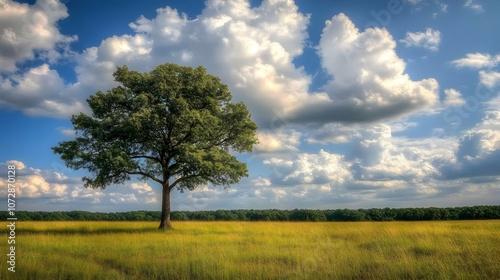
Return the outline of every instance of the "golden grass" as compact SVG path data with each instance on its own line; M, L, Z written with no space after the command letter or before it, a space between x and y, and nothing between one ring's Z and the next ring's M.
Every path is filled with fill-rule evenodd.
M329 222L322 223L298 222L173 222L174 230L163 232L156 230L158 222L17 222L16 253L16 273L7 272L6 256L7 252L6 221L1 224L4 243L4 260L0 266L0 279L500 279L500 220L484 221L380 222Z

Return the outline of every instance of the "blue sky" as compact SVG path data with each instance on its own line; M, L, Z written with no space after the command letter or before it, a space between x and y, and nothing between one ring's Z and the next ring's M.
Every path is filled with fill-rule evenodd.
M2 136L0 140L1 196L6 196L6 164L17 164L19 210L77 210L100 211L159 210L160 187L154 182L132 181L102 190L85 189L81 181L86 172L67 169L50 148L75 136L69 117L79 112L90 113L85 100L99 90L106 91L117 85L111 76L116 66L126 65L141 72L151 71L156 65L169 62L196 67L202 65L228 85L235 101L244 101L258 126L259 143L251 154L237 156L247 163L250 176L228 190L215 186L201 186L195 191L173 194L172 205L174 210L230 209L246 208L263 209L457 206L498 204L500 192L500 41L499 2L482 0L444 1L433 0L343 1L245 1L241 0L179 1L23 1L0 0L0 111Z

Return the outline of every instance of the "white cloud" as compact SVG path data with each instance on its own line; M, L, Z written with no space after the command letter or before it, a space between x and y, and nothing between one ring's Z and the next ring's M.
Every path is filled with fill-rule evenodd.
M297 147L300 143L301 133L297 131L293 130L288 131L288 133L283 130L285 129L278 129L273 131L269 130L259 130L257 134L259 140L259 144L254 147L256 153L259 154L274 153L283 152L298 151Z
M66 88L62 79L55 70L51 70L48 64L46 64L33 68L21 76L17 75L11 76L10 79L0 80L0 88L2 92L0 99L0 107L4 107L15 108L23 110L26 114L34 116L50 116L65 117L82 111L86 111L86 105L83 106L82 95L76 95L71 92L70 88Z
M106 195L103 191L99 191L92 189L87 189L82 186L75 186L71 192L69 196L61 197L59 201L57 202L62 203L70 203L68 202L77 203L81 203L84 201L92 201L89 203L93 204L97 204L102 202L102 200Z
M26 167L21 161L12 160L5 163L0 164L0 168L7 171L7 165L16 165L15 174L15 179L16 193L19 198L56 198L65 196L68 192L68 186L71 182L70 179L62 174L48 170L43 170ZM0 194L2 197L7 196L7 190L8 178L3 176L0 179Z
M386 29L374 28L369 28L361 33L347 16L341 13L326 22L318 48L318 52L322 59L322 65L333 78L325 87L329 99L319 101L311 100L304 106L292 112L291 120L298 122L313 122L324 123L333 121L354 122L372 122L382 119L393 118L428 108L437 101L437 92L438 84L435 79L427 79L416 82L411 80L409 76L404 74L405 63L395 52L396 43Z
M324 150L317 154L303 154L292 160L272 159L263 162L272 168L273 172L269 178L275 187L280 185L299 186L317 186L330 187L337 195L356 192L359 199L373 200L376 193L398 189L405 190L398 193L403 197L405 193L408 199L425 194L428 195L438 193L440 188L437 180L441 176L440 168L448 164L452 164L456 162L455 152L458 146L457 138L419 138L393 137L391 131L393 126L398 132L417 124L409 122L403 122L390 125L385 124L367 125L363 127L358 127L350 137L353 148L353 152L344 156L329 153L329 158L325 163L317 158L326 158ZM323 166L327 169L344 175L341 180L329 179L322 181L318 178L326 178L330 175L319 176L323 170L318 166ZM431 180L434 187L428 187ZM420 186L413 190L412 186ZM365 195L371 193L370 197Z
M89 48L76 56L77 83L64 86L61 79L48 70L43 78L47 81L53 81L58 85L49 92L39 92L33 87L27 87L21 78L19 85L7 79L0 88L10 92L9 96L13 96L24 87L27 94L38 95L38 103L34 101L29 104L24 100L1 100L0 102L22 110L33 115L67 116L86 108L81 108L89 94L93 94L98 90L107 90L116 85L112 76L115 66L128 65L130 69L141 71L151 71L157 64L169 62L193 66L204 65L210 73L216 75L229 85L235 101L244 101L251 110L255 120L260 124L269 125L272 118L301 104L302 100L316 98L309 95L307 91L310 79L302 69L297 69L292 62L293 58L302 53L308 20L308 16L299 12L297 6L291 1L263 1L259 7L251 8L247 1L207 1L205 10L194 20L189 20L174 9L168 7L157 10L157 16L152 19L142 17L130 25L137 34L131 35L114 36L106 39L97 47Z
M279 159L272 159L268 161L264 161L264 164L269 165L273 168L274 175L271 178L271 183L278 185L316 184L343 184L351 175L348 169L350 165L346 162L345 162L342 156L337 154L331 154L321 149L318 154L309 154L307 153L299 154L295 160L289 161L283 161Z
M307 36L305 32L309 17L300 13L296 5L290 1L263 1L259 7L251 8L247 1L206 1L206 7L196 20L190 21L176 11L169 8L158 10L158 16L152 20L141 18L131 25L134 30L147 37L152 47L151 56L165 59L170 62L194 66L203 65L213 74L218 76L229 85L235 100L244 101L251 110L255 120L267 127L272 118L297 105L299 100L308 99L307 89L311 79L300 69L295 68L292 62L293 58L302 53L304 41Z
M157 202L157 198L156 194L152 195L153 194L148 194L147 197L146 197L144 202L147 204L156 204Z
M500 54L493 56L488 53L468 53L465 58L458 59L451 62L455 67L460 68L466 67L474 69L481 69L486 68L489 70L483 70L479 71L479 84L491 88L495 87L500 81L500 72L491 71L490 69L497 66L500 62Z
M483 10L482 5L474 3L474 1L472 0L466 0L465 4L464 2L464 7L470 8L471 9L477 12L482 12Z
M135 195L136 194L128 193L127 194L112 192L114 193L109 193L109 196L112 197L109 201L113 203L129 203L136 202L138 201Z
M488 53L470 53L465 55L467 57L452 61L452 63L458 68L468 67L473 69L488 68L494 67L500 63L500 55L493 56Z
M258 178L252 179L252 181L255 185L256 186L262 186L266 187L271 186L271 183L269 179L259 176Z
M14 160L7 161L6 165L13 165L15 166L17 170L21 170L25 168L26 166L22 162L15 160Z
M500 83L500 72L492 72L480 71L479 74L480 80L480 84L484 85L490 88L492 88L496 86L496 84Z
M56 0L39 0L33 5L23 4L9 0L0 0L0 72L13 72L17 70L16 64L24 62L28 60L34 59L36 55L48 58L51 62L60 57L68 44L77 39L77 36L65 36L60 33L56 23L60 20L68 17L67 9L65 5Z
M133 183L131 184L131 188L138 191L138 193L143 194L141 193L151 192L152 190L152 189L147 183L143 182L141 183Z
M432 51L437 51L441 40L441 34L439 30L434 30L428 27L425 32L419 32L413 33L408 31L405 38L399 41L405 43L406 47L414 46L417 47L422 47L428 49Z
M493 114L461 138L430 138L414 139L392 136L393 132L401 132L417 123L403 121L381 124L376 121L395 118L431 108L439 102L438 83L434 78L414 81L405 72L406 64L395 52L396 42L386 29L372 28L359 31L347 16L340 14L328 21L322 35L318 50L322 65L332 78L320 93L308 92L311 79L303 70L294 66L293 59L303 52L309 16L300 13L293 2L284 0L266 1L252 9L248 1L207 1L205 10L193 20L171 8L158 9L157 16L150 19L142 17L130 25L135 34L111 37L75 56L77 80L75 84L66 84L56 71L45 63L21 74L14 74L0 81L0 105L23 110L26 114L63 117L87 109L84 100L98 90L106 90L116 85L112 76L115 66L126 64L132 69L142 72L152 70L158 63L171 62L192 66L205 65L210 73L221 77L223 82L228 83L236 101L244 101L261 127L273 129L259 129L260 144L255 152L271 157L262 161L272 174L267 177L259 176L228 190L219 190L204 186L187 194L177 194L181 202L189 201L200 208L211 205L240 208L256 206L269 207L269 201L278 207L328 205L333 201L372 200L393 197L420 198L445 192L440 184L451 186L459 181L445 166L470 166L467 162L495 163L493 157L498 149L497 117ZM51 192L58 194L53 199L84 205L83 201L104 207L106 201L121 205L158 204L157 195L147 183L132 183L111 192L84 189L81 182L53 171L33 171L29 168L19 169L28 172L20 179L25 185L22 191L30 198L44 198ZM302 136L309 143L350 143L354 153L345 155L324 151L303 153L298 149ZM457 67L488 68L498 65L500 57L487 54L469 54L464 58L453 62ZM412 43L431 49L440 46L435 31L411 33ZM464 103L459 91L450 88L444 90L443 105L456 106ZM482 71L481 83L493 87L498 81L498 73ZM287 126L295 123L315 124L302 133ZM285 127L273 128L274 121L283 121ZM470 177L472 173L465 172L463 176ZM7 29L6 38L12 37Z
M138 183L132 183L130 188L138 192L139 197L138 201L140 202L142 201L147 204L153 204L157 203L157 195L156 193L151 186L147 185L149 184L145 182L142 182Z
M425 180L439 176L439 167L446 163L453 162L455 158L454 154L454 150L456 146L456 139L451 139L433 138L413 139L402 137L392 137L390 126L382 124L366 129L359 134L359 140L354 143L353 161L357 180L389 183L394 180L399 181L411 182Z
M459 106L463 105L465 104L465 100L462 97L461 93L458 91L454 89L450 88L451 89L446 89L444 90L445 98L443 104L448 107Z
M227 190L215 188L211 188L206 185L203 185L191 191L188 191L187 196L184 197L180 196L176 203L180 209L185 210L206 210L206 207L210 204L214 204L226 199L231 200L231 198L237 197L240 191L233 188ZM234 200L231 202L235 205L242 203L242 200ZM221 208L225 208L231 203L227 203L227 205ZM249 197L246 193L245 197ZM254 197L256 195L250 195Z
M136 203L155 204L158 202L157 197L158 195L153 189L147 182L135 182L130 184L130 188L124 188L122 192L118 193L119 192L107 194L111 197L110 200L111 202L116 203L124 202L127 203ZM136 193L129 193L130 190Z
M69 177L61 173L48 169L43 170L25 166L21 161L12 160L5 163L0 164L0 169L7 170L7 165L16 165L16 180L15 184L18 197L30 202L25 205L34 204L40 201L46 204L64 204L72 207L67 210L83 209L87 210L96 209L103 209L103 207L109 207L103 202L122 203L128 205L128 209L135 204L141 205L146 204L157 204L157 195L151 186L144 182L128 182L124 185L116 189L111 186L103 190L89 189L84 187L80 177ZM7 184L8 182L6 174L0 177L0 197L7 197Z
M47 196L54 197L60 197L66 195L67 185L63 184L53 183L49 184L43 177L35 175L30 175L32 176L27 176L21 180L18 180L17 185L18 189L18 195L21 197L31 198L42 197L42 196L47 197Z
M357 132L352 136L353 152L344 156L337 154L331 154L322 150L318 154L303 153L290 160L278 158L272 158L263 162L273 171L268 178L260 177L253 182L270 182L266 184L261 184L257 194L260 199L270 201L273 197L265 191L270 188L282 190L287 194L284 199L287 204L300 198L305 201L316 199L314 205L330 205L326 202L338 201L344 203L360 201L364 203L380 203L385 206L389 200L399 200L403 201L440 198L447 199L466 190L466 185L447 177L445 167L456 165L459 142L457 138L417 138L393 137L391 133L391 126L384 124L379 124L357 128ZM283 202L279 199L277 203Z
M272 158L264 160L263 162L264 164L268 164L284 166L291 166L293 163L293 161L285 160L280 158L272 157Z
M456 153L457 160L456 164L443 167L442 171L445 177L449 179L462 178L477 177L500 176L500 171L497 166L500 166L500 108L491 108L486 112L484 118L470 130L464 132L459 142L459 146ZM498 98L492 102L498 102Z
M98 90L106 91L116 85L112 76L116 66L127 65L132 69L142 72L152 70L157 64L169 62L193 66L204 65L209 73L219 76L230 88L236 101L245 101L260 128L272 127L279 120L290 122L371 121L386 118L392 118L427 108L436 101L437 83L433 78L415 82L404 73L405 63L394 53L395 43L386 29L368 29L360 33L347 16L341 14L333 18L323 32L319 50L325 68L334 78L322 93L308 93L311 78L300 68L296 68L292 60L302 53L307 36L306 29L310 17L299 12L297 6L291 1L275 1L263 1L259 7L251 8L247 1L207 1L205 10L194 20L188 20L186 16L169 7L157 10L157 17L150 19L142 17L130 25L136 34L108 37L99 46L89 48L75 56L77 80L74 84L65 84L55 71L44 65L31 70L21 76L13 76L1 81L0 88L7 96L0 99L0 105L20 109L31 115L66 117L80 111L89 112L84 99ZM50 85L42 90L29 80L43 79ZM30 99L16 97L21 95L34 97Z

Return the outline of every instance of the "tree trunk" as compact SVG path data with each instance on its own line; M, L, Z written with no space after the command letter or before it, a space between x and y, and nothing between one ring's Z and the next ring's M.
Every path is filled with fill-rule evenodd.
M162 209L161 222L159 228L159 229L163 230L168 229L172 229L172 227L170 221L170 191L169 184L167 181L167 183L163 185L162 196Z

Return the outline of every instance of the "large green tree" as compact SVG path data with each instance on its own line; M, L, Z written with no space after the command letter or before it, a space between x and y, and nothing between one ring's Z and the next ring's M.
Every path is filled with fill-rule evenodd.
M127 66L119 67L114 74L115 80L122 84L105 93L100 91L90 97L87 101L92 111L91 116L82 113L72 116L71 120L78 134L75 140L62 142L56 147L52 148L71 169L87 169L93 176L83 178L86 187L103 189L112 184L121 184L130 179L130 175L138 175L145 180L152 180L162 185L162 215L159 229L170 229L170 193L175 188L181 191L185 189L192 190L201 185L209 183L226 187L238 182L241 177L249 175L246 165L229 152L251 152L253 145L257 143L256 131L258 126L251 120L251 116L244 103L230 103L232 97L227 85L223 84L218 77L208 74L204 67L193 68L167 63L148 73L141 73L129 70Z

